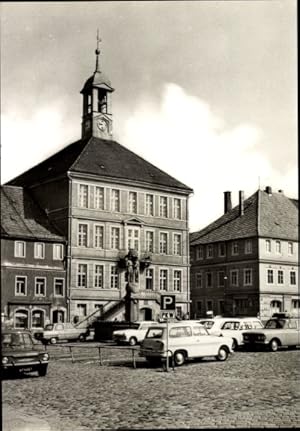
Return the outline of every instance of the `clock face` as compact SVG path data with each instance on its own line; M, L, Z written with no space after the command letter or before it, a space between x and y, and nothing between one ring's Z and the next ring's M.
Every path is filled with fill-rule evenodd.
M106 130L107 126L106 121L103 119L99 119L97 122L97 126L99 130L104 131Z

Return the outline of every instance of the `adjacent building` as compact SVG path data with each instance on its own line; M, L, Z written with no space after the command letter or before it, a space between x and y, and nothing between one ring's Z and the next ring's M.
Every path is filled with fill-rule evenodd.
M300 308L300 299L298 273L299 269L298 250L299 239L298 228L298 201L287 197L281 190L274 194L270 186L263 190L259 190L244 201L243 191L239 191L239 205L232 209L231 192L224 192L224 214L218 219L203 229L190 235L192 316L197 317L205 316L208 311L218 314L237 316L249 315L253 316L258 314L263 318L267 318L275 312L285 311L299 316Z
M43 327L47 321L58 322L67 320L66 285L66 274L65 259L66 243L65 239L50 222L46 214L37 204L28 191L21 187L7 186L1 186L1 193L1 321L8 322L16 328L38 329Z
M189 313L189 254L188 199L192 189L170 176L112 139L112 125L111 95L114 90L110 81L100 69L99 62L100 51L97 47L95 72L85 83L81 92L83 99L82 126L83 137L8 183L29 191L31 196L47 214L50 220L67 240L66 266L67 270L66 293L69 320L81 320L96 313L106 319L124 319L124 300L127 285L125 262L129 251L137 256L139 266L135 282L137 288L133 299L138 305L139 319L154 319L160 314L160 294L169 293L176 295L176 314L181 315Z

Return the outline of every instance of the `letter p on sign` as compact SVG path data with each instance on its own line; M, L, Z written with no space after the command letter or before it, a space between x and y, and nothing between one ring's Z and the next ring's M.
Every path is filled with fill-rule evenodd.
M174 295L161 295L161 310L175 310L176 298L176 296Z

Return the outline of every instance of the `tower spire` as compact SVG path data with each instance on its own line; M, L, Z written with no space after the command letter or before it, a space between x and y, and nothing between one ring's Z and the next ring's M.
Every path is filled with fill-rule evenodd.
M99 36L99 29L97 29L97 47L95 51L96 57L96 67L95 72L101 72L99 68L99 57L101 50L100 52L99 43L101 42L101 38Z

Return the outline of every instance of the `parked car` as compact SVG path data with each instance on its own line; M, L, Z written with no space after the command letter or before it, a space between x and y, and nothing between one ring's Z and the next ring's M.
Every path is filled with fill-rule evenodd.
M136 321L131 328L123 329L114 331L112 335L113 340L118 344L128 344L132 346L142 342L150 326L154 326L159 323L152 321Z
M46 325L42 332L36 333L35 337L40 340L45 344L52 343L50 344L55 344L60 341L84 341L89 335L89 329L85 327L86 328L79 328L70 323L55 323Z
M202 323L211 335L223 336L227 336L232 338L232 346L233 350L234 350L243 345L243 331L250 329L258 329L263 328L263 323L258 318L254 317L214 317L216 318L202 319L200 321L201 325Z
M210 335L204 326L196 322L195 323L182 321L177 323L170 323L168 326L168 341L167 338L167 325L163 324L149 328L141 345L140 351L140 355L146 358L150 363L154 363L160 360L166 359L168 357L173 357L175 365L179 366L183 364L188 360L196 358L200 358L213 356L220 361L225 361L229 354L233 352L232 347L232 339L229 337L222 337Z
M257 330L245 331L243 334L244 347L249 348L266 347L273 352L277 351L279 347L284 347L295 348L296 346L300 346L300 317L292 317L284 313L276 313L265 324L264 328Z
M2 370L4 374L10 372L24 373L31 372L37 372L39 376L44 376L47 374L47 370L49 359L49 354L43 350L42 343L34 339L29 331L9 329L3 330L2 328L1 335L2 357Z

